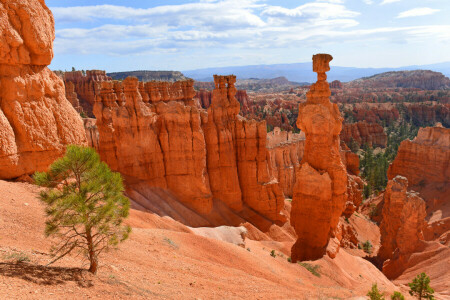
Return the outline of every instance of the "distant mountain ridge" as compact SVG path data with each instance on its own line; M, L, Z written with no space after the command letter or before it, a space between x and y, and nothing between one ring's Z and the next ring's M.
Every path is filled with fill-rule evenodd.
M186 76L198 81L212 81L213 74L232 74L236 75L238 79L247 79L251 78L270 79L280 77L286 77L289 81L296 82L316 82L316 76L311 70L311 63L295 63L291 64L256 65L210 68L182 71ZM436 64L408 66L399 68L364 68L348 67L332 66L331 71L327 73L329 82L335 80L339 80L343 82L348 82L357 79L391 71L408 71L421 69L422 70L429 70L443 73L445 76L450 77L450 62Z
M425 90L429 90L450 89L450 79L439 72L424 70L416 70L412 71L394 71L378 74L368 77L364 77L350 82L345 85L348 87L380 88L417 88Z

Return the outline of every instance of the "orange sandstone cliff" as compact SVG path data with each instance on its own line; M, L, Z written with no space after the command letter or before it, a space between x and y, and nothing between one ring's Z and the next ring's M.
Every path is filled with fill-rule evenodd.
M336 104L332 104L329 99L331 92L327 81L325 72L330 70L329 66L332 56L327 54L313 55L313 71L318 73L318 81L312 85L310 90L307 94L307 102L300 104L297 125L306 135L304 155L298 172L294 189L291 214L291 223L297 234L298 238L291 251L292 261L313 260L320 258L326 253L330 238L334 238L334 234L347 199L347 172L340 155L339 134L342 128L342 118ZM330 256L334 256L337 249L329 250Z
M0 47L0 178L9 179L32 173L38 170L43 170L64 152L66 144L86 144L86 139L81 118L66 98L63 81L55 74L47 68L53 58L54 22L52 14L43 1L20 0L14 1L0 0L0 26L2 33Z
M399 276L406 266L406 262L409 257L418 247L421 240L424 240L423 232L426 225L425 219L426 215L425 202L416 192L407 192L408 181L405 177L397 176L389 181L384 194L384 203L382 213L382 221L380 226L381 238L381 247L378 253L378 257L383 263L383 273L389 278L395 278Z
M362 121L363 122L351 123L352 124L344 123L342 131L340 135L341 139L349 146L352 139L360 145L367 144L372 147L386 147L387 143L387 135L384 131L383 127L377 123L369 123Z
M194 100L195 93L192 80L171 83L165 82L138 82L136 78L127 78L123 82L113 81L103 81L94 106L99 136L98 150L103 160L108 163L113 170L121 172L126 179L129 195L141 209L151 210L159 214L166 214L193 226L221 223L210 221L228 217L214 215L214 208L225 206L229 210L238 213L245 209L247 217L255 213L272 221L284 221L285 219L280 213L284 204L284 198L276 180L270 177L270 168L266 146L266 128L264 122L249 121L239 116L239 104L235 97L234 76L215 76L216 88L213 92L211 104L207 111L199 108ZM181 202L185 207L179 205L177 201ZM217 199L221 204L215 205Z

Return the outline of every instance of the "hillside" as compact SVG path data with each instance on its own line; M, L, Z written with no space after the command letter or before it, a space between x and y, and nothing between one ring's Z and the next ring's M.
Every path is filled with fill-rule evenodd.
M92 276L86 270L78 269L83 265L80 257L67 257L49 267L44 267L51 259L49 255L50 240L44 237L44 207L37 198L39 188L31 184L0 181L0 239L0 299L78 299L82 298L101 299L251 299L291 299L348 298L365 295L373 282L378 282L379 287L390 292L397 288L377 269L369 262L359 257L353 256L342 249L334 260L326 257L312 263L319 266L320 277L314 275L300 265L288 263L280 242L245 239L245 247L193 234L192 230L168 217L160 217L155 214L132 210L128 222L134 229L128 241L120 245L119 249L106 254L102 257L98 276ZM29 261L15 263L19 255ZM273 248L278 255L274 258L269 255Z
M370 77L366 77L352 81L347 84L347 87L356 88L416 88L426 90L431 90L446 89L450 88L450 79L445 76L441 73L427 70L417 70L413 71L398 71L381 73Z

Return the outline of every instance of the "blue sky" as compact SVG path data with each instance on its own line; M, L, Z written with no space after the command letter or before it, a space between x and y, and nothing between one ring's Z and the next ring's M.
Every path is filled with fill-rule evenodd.
M450 61L450 0L308 0L304 1L282 0L115 0L45 0L54 14L56 26L55 57L50 68L68 70L73 66L78 69L104 69L109 72L132 70L185 70L212 67L303 62L310 61L313 53L331 53L334 57L333 65L359 67L395 67L428 64Z

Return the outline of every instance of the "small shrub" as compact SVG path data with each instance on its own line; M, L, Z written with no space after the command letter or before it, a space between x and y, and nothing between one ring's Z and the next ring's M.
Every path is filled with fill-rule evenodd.
M287 260L288 262L292 262L292 261L291 257L288 257Z
M317 271L321 268L320 267L319 265L312 265L308 263L299 262L297 263L306 269L310 272L315 276L317 277L321 277L321 274Z
M13 252L11 253L10 253L4 257L7 260L11 260L16 262L17 263L25 262L29 262L30 260L28 256L25 253L21 252Z
M427 299L431 300L436 298L431 294L434 294L434 290L429 286L430 280L430 279L425 273L421 273L410 283L408 284L410 288L409 294L418 298L419 299Z
M363 243L361 247L364 251L365 252L369 254L373 253L372 252L372 249L373 247L370 241L368 239L367 241Z
M276 257L275 250L272 250L270 254L271 256L275 258Z
M370 210L369 214L370 218L374 218L373 217L378 215L378 208L376 204L372 203L370 206Z
M391 300L405 300L405 297L399 292L395 291L393 295L391 295Z
M373 284L371 289L367 294L370 300L384 300L385 298L380 292L378 289L377 284L376 282L375 284Z

